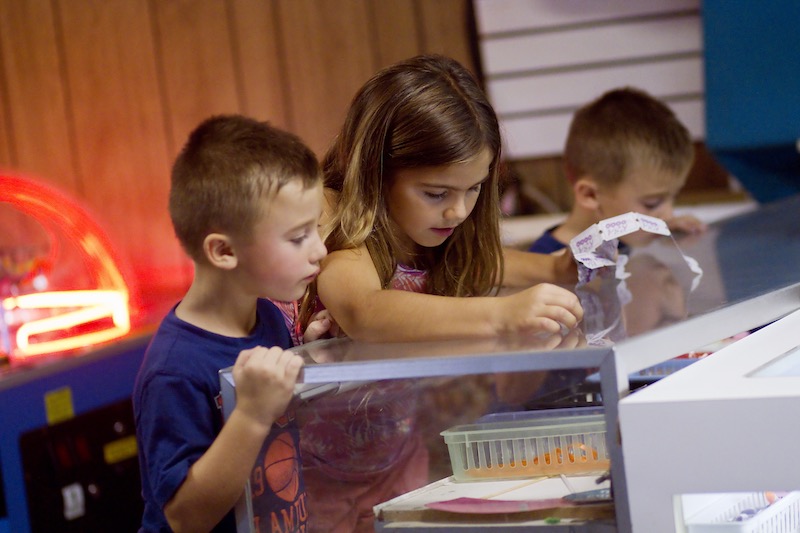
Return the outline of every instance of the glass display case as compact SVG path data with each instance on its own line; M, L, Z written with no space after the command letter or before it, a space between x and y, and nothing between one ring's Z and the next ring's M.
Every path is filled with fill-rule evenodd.
M342 531L371 531L388 517L403 519L421 516L440 524L475 519L475 515L431 510L423 514L414 509L388 509L373 516L373 506L415 490L442 483L453 475L453 464L462 475L498 492L530 483L530 478L561 473L588 478L574 482L592 487L608 487L593 481L608 472L610 453L607 444L603 411L585 404L595 402L589 393L582 393L583 406L568 398L575 407L552 409L534 430L535 421L517 418L531 405L536 405L569 380L579 383L597 369L611 368L613 353L608 347L579 346L580 336L519 336L475 341L379 344L357 343L343 338L308 344L296 349L306 358L302 384L298 384L295 412L301 428L302 459L308 496L308 512L318 530L329 530L337 523ZM532 510L512 519L537 522L557 516L564 524L599 520L605 529L586 529L601 531L613 530L613 505L609 502L585 506L554 506ZM250 488L251 497L237 508L240 531L258 530L256 524L276 521L285 525L284 518L261 513ZM222 372L223 405L228 414L235 402L235 389L230 369ZM564 485L552 488L552 499L567 494L568 488ZM611 382L597 384L594 396L600 397L604 388L610 392ZM481 431L491 433L482 444L474 444ZM575 422L566 434L562 424L566 417ZM271 463L268 449L256 465ZM452 430L451 444L440 433ZM484 418L477 428L469 425ZM453 461L461 453L462 463Z
M431 343L366 344L338 338L296 348L307 360L296 395L295 412L301 428L302 466L308 490L307 514L328 530L390 530L427 530L459 526L463 530L528 529L540 531L656 531L631 520L639 511L639 494L662 482L647 469L662 460L628 438L629 424L619 424L619 408L646 391L664 374L678 376L721 347L760 338L747 333L800 309L800 275L796 268L800 254L800 230L795 221L800 198L789 198L712 224L705 234L682 238L667 236L629 254L627 263L607 268L574 288L587 312L580 330L552 337L535 336ZM229 370L220 372L226 411L235 405L235 387ZM240 531L252 531L256 508L243 501L239 509ZM579 422L560 412L552 415L560 429L541 429L552 409L572 409ZM579 409L602 409L601 441L589 415ZM654 415L638 430L669 425L669 421ZM587 504L571 501L589 491L601 495ZM703 272L698 274L686 257L696 260ZM536 442L539 437L551 439L547 445Z

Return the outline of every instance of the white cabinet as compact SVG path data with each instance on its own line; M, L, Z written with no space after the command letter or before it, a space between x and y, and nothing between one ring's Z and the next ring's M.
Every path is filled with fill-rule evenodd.
M652 533L684 531L684 516L691 516L707 498L682 499L678 495L762 491L788 491L800 489L800 463L797 446L800 441L800 375L797 361L800 342L800 314L798 310L683 370L623 399L619 404L622 444L633 530ZM737 529L724 529L720 523L714 531L741 531Z

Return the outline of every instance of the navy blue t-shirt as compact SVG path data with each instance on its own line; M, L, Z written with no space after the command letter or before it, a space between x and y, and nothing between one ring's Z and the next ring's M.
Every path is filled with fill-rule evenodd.
M539 238L532 243L528 249L529 252L533 252L545 254L549 254L561 250L567 245L559 241L553 236L553 231L559 227L557 226L553 226L545 231Z
M528 249L529 252L533 252L545 254L550 254L564 249L567 245L556 239L553 235L553 232L560 226L553 226L545 231L541 236L532 243ZM619 253L624 254L630 253L630 247L621 241L618 241L618 247Z
M292 343L282 315L272 303L266 300L258 300L257 319L252 335L241 338L227 337L209 332L177 318L174 307L160 325L146 352L134 386L133 398L143 497L145 504L141 532L171 532L162 509L184 481L192 464L202 456L219 433L224 422L221 407L219 371L233 365L239 353L243 350L257 346L290 348ZM284 531L301 530L307 517L305 507L306 493L299 466L299 432L293 416L289 413L273 426L253 470L253 493L259 497L255 509L274 516L262 516L261 521L277 520L285 525ZM265 456L295 467L281 472L285 484L271 488ZM214 532L237 532L232 510L215 528Z

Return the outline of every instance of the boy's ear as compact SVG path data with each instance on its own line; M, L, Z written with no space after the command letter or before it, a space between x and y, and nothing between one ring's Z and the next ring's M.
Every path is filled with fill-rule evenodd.
M210 264L215 267L227 270L233 269L237 266L238 260L229 236L217 233L213 233L206 236L203 242L203 251Z
M598 187L596 182L589 176L580 176L573 185L574 199L575 204L586 210L593 211L599 208L598 195Z

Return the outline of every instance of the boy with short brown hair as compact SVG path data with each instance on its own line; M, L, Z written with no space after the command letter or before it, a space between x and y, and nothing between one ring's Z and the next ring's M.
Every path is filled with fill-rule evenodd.
M292 412L287 410L303 360L288 350L292 345L282 314L267 298L290 301L300 298L319 271L319 262L327 253L317 230L323 207L321 174L316 157L296 136L240 115L210 117L193 131L173 167L169 208L175 232L195 267L194 279L184 298L166 315L148 348L136 381L133 397L145 508L141 531L237 531L232 510L249 480L258 499L255 515L263 522L280 524L283 531L304 530L307 519L306 494L299 466L298 429ZM236 385L237 403L224 426L220 398L219 370L232 366ZM256 458L277 456L272 451L280 451L280 460L293 467L291 483L278 486L270 476L270 467Z
M574 115L567 138L564 156L564 170L574 192L573 206L567 218L559 225L549 229L530 246L529 251L544 253L556 252L566 247L571 239L601 220L632 211L663 219L673 231L700 232L706 227L696 218L690 215L675 217L672 210L675 197L684 185L694 159L694 147L688 130L665 104L645 92L634 88L626 87L609 91L579 109ZM645 244L652 234L638 232L621 238L627 245Z

